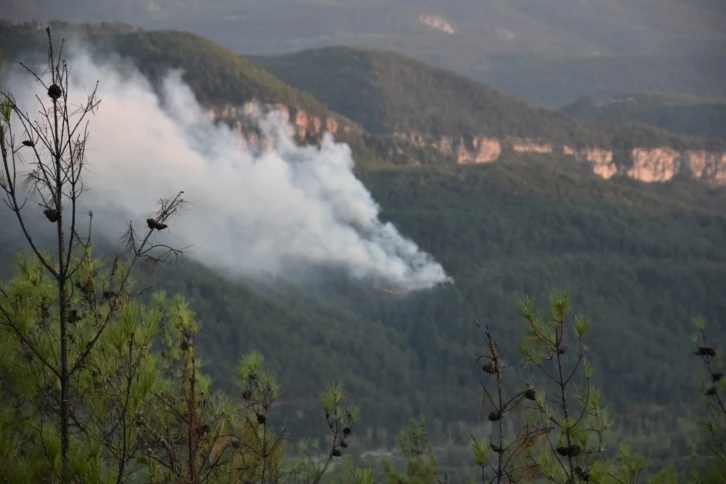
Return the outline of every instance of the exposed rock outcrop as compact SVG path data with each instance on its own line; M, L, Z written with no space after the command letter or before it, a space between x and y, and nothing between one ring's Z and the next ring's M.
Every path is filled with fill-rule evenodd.
M341 128L339 121L333 117L323 117L312 115L303 110L296 108L291 108L283 104L261 104L249 102L241 106L226 105L209 107L207 116L211 119L233 123L239 130L241 137L246 137L245 133L253 128L254 124L251 120L260 115L264 111L277 111L281 113L284 119L294 127L296 136L301 140L319 137L326 131L334 135L338 134ZM351 126L343 125L342 130L346 132L352 130Z
M670 180L677 175L682 175L719 185L726 185L726 152L699 150L679 150L666 146L649 148L637 147L620 152L600 147L593 147L577 149L567 145L558 146L546 141L512 137L504 139L482 136L467 141L464 137L442 137L437 139L429 138L419 133L405 134L398 133L418 146L434 148L448 155L454 155L459 164L489 163L497 160L505 149L520 153L545 154L559 153L590 164L594 173L603 178L608 179L616 175L625 175L644 182L661 182Z
M499 159L505 151L535 154L561 154L589 164L596 175L608 179L616 175L624 175L645 182L664 182L681 175L718 185L726 185L726 152L702 150L679 150L669 146L651 147L635 147L631 149L615 151L601 147L576 148L568 145L557 145L544 140L514 137L500 139L489 136L434 137L417 132L397 133L393 135L421 148L433 149L456 160L460 164L490 163ZM263 111L277 110L291 124L298 140L307 142L319 140L325 132L337 135L357 128L344 123L332 116L324 117L309 114L303 110L280 104L265 104L247 103L240 107L229 105L210 107L208 114L210 118L231 123L240 134L240 147L254 146L264 149L273 148L269 140L260 140L259 129L252 120Z
M452 35L456 33L456 29L453 23L441 16L437 15L420 15L419 19L423 24L427 26L448 34L452 34Z

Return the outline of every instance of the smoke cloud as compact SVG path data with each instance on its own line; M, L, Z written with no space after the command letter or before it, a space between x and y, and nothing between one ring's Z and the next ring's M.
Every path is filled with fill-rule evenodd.
M174 245L191 244L187 254L205 264L241 275L272 274L283 277L302 268L334 267L345 270L351 277L402 290L425 289L450 280L440 264L390 224L379 219L379 206L353 172L354 161L350 148L326 135L320 147L296 145L291 127L280 112L261 113L254 119L265 137L272 141L273 150L241 149L239 134L227 126L214 125L178 72L170 72L156 91L139 72L112 60L100 65L82 51L68 55L71 68L71 98L79 104L98 80L101 103L96 114L89 118L88 169L85 175L85 202L96 214L116 212L116 217L94 217L94 226L116 238L122 230L118 210L141 229L159 197L168 197L181 190L191 204L187 213L173 220L164 239ZM38 84L29 83L27 78L14 75L5 84L23 107L32 113L37 107Z

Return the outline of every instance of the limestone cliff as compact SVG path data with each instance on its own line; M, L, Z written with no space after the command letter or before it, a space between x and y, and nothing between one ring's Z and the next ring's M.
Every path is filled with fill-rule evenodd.
M235 126L243 142L253 142L257 141L259 133L251 119L263 111L279 111L283 117L294 128L296 138L300 141L320 139L325 131L337 136L341 131L348 132L355 128L346 124L341 125L338 119L331 116L323 117L309 114L303 110L296 108L291 108L282 104L261 104L249 102L241 106L225 105L208 107L208 117L214 120L227 122Z
M681 175L718 185L726 185L726 151L713 151L693 149L677 149L668 146L652 147L635 147L625 150L615 150L596 146L581 148L551 143L547 141L516 137L500 138L485 136L435 137L417 132L395 133L395 137L420 148L431 149L453 158L460 164L474 164L495 162L505 151L534 154L560 154L588 164L596 175L608 179L616 175L623 175L645 182L664 182ZM239 131L241 146L247 146L251 143L265 149L271 149L270 143L259 139L259 132L250 119L256 113L262 110L278 110L292 126L299 141L308 142L318 142L325 131L335 136L355 130L360 131L360 127L345 123L332 116L320 116L309 114L303 110L280 104L260 104L247 103L239 107L229 105L209 107L209 118L230 123Z
M719 185L726 185L726 152L687 149L679 150L666 146L650 148L637 147L627 150L616 151L600 147L592 147L577 149L567 145L556 145L547 141L513 137L502 139L484 136L473 137L468 139L464 137L448 137L432 138L419 133L398 133L397 136L404 138L419 146L433 148L445 154L454 156L459 164L489 163L497 160L506 149L517 153L550 154L557 153L590 164L594 173L601 177L608 179L616 175L625 175L644 182L660 182L667 181L678 175L682 175Z
M454 25L449 21L443 17L439 15L425 15L421 14L419 18L420 22L427 26L445 33L452 35L456 33L456 29Z

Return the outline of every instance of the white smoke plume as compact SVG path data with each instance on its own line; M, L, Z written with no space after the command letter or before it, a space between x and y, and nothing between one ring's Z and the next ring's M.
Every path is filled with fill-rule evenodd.
M320 148L295 144L292 129L279 112L260 116L257 120L262 131L275 142L273 151L241 150L239 133L227 127L213 124L177 71L168 74L158 94L137 70L121 69L115 61L100 66L82 51L68 55L71 72L71 98L79 104L98 80L101 103L96 114L90 117L87 171L85 201L95 213L120 209L140 227L154 208L156 199L182 191L191 204L187 213L171 222L166 236L173 244L192 244L188 254L206 265L244 275L267 273L284 277L289 268L331 266L344 269L352 277L403 290L425 289L450 280L441 266L388 223L379 220L379 206L353 172L354 161L349 147L326 136ZM4 83L25 110L35 112L40 86L23 77L12 77ZM117 238L122 226L108 223L99 228Z

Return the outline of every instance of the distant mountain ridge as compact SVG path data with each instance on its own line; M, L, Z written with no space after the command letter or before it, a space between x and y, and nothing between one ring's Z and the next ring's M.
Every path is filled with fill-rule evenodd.
M726 73L717 67L723 63L726 46L726 9L722 0L531 0L365 0L247 0L236 2L225 0L68 0L61 2L49 0L7 0L0 17L14 20L125 21L144 28L184 30L205 36L239 53L270 55L337 45L360 46L394 51L422 61L468 75L528 101L556 109L584 95L603 100L623 93L656 90L707 96L726 95Z
M440 55L454 56L454 49L464 50L464 57L474 56L478 49L480 60L500 53L574 56L673 53L690 56L695 50L716 52L726 39L721 27L726 19L726 10L718 0L683 1L679 0L591 0L584 3L577 0L430 0L424 3L407 0L337 0L333 1L311 0L247 0L240 2L221 0L68 0L61 3L50 0L13 0L2 16L14 20L126 21L150 28L183 28L213 38L239 51L256 52L266 44L267 53L273 53L275 49L312 48L341 43L388 49L398 42L409 56L426 48ZM234 45L229 44L235 32L238 38ZM261 30L260 23L272 28Z
M236 125L243 139L251 134L246 127L246 104L253 100L283 109L297 129L298 139L314 142L327 130L348 142L364 156L401 164L456 163L487 163L495 161L505 152L563 156L583 161L596 174L607 179L618 174L649 182L667 180L680 175L718 184L726 183L726 143L674 134L646 127L606 127L579 122L564 114L536 107L461 75L389 52L360 48L334 47L276 57L241 57L211 41L186 32L137 30L126 26L78 26L58 24L59 29L85 36L99 56L113 52L133 60L152 81L171 68L183 68L187 81L213 117ZM36 24L16 25L0 23L0 41L10 58L43 43Z
M726 100L710 100L689 96L647 92L620 96L605 102L596 102L589 98L582 98L562 108L561 112L586 121L611 124L638 124L655 126L675 133L726 140Z
M485 163L496 161L505 150L521 153L557 154L588 162L597 175L607 178L623 175L649 182L667 180L679 175L690 176L719 184L726 183L726 143L681 136L642 126L618 126L606 127L582 123L560 113L533 106L466 77L389 52L360 48L332 47L273 57L249 57L252 61L298 89L309 92L334 110L358 122L371 132L390 134L453 156L458 163Z
M243 139L256 136L246 128L246 104L254 100L282 109L296 127L298 139L315 143L326 129L353 146L363 158L374 158L400 164L458 163L488 163L498 160L504 152L562 156L581 160L597 175L606 178L621 175L648 182L669 180L676 176L692 177L716 184L726 184L726 142L695 138L646 127L624 126L607 127L579 122L564 114L536 107L466 77L391 52L347 47L334 47L275 57L240 57L216 43L187 32L138 30L123 26L58 26L86 36L99 56L113 52L134 60L141 70L153 80L171 68L183 68L186 79L212 117L235 125ZM11 57L42 41L35 24L16 26L7 23L0 25L0 39Z

